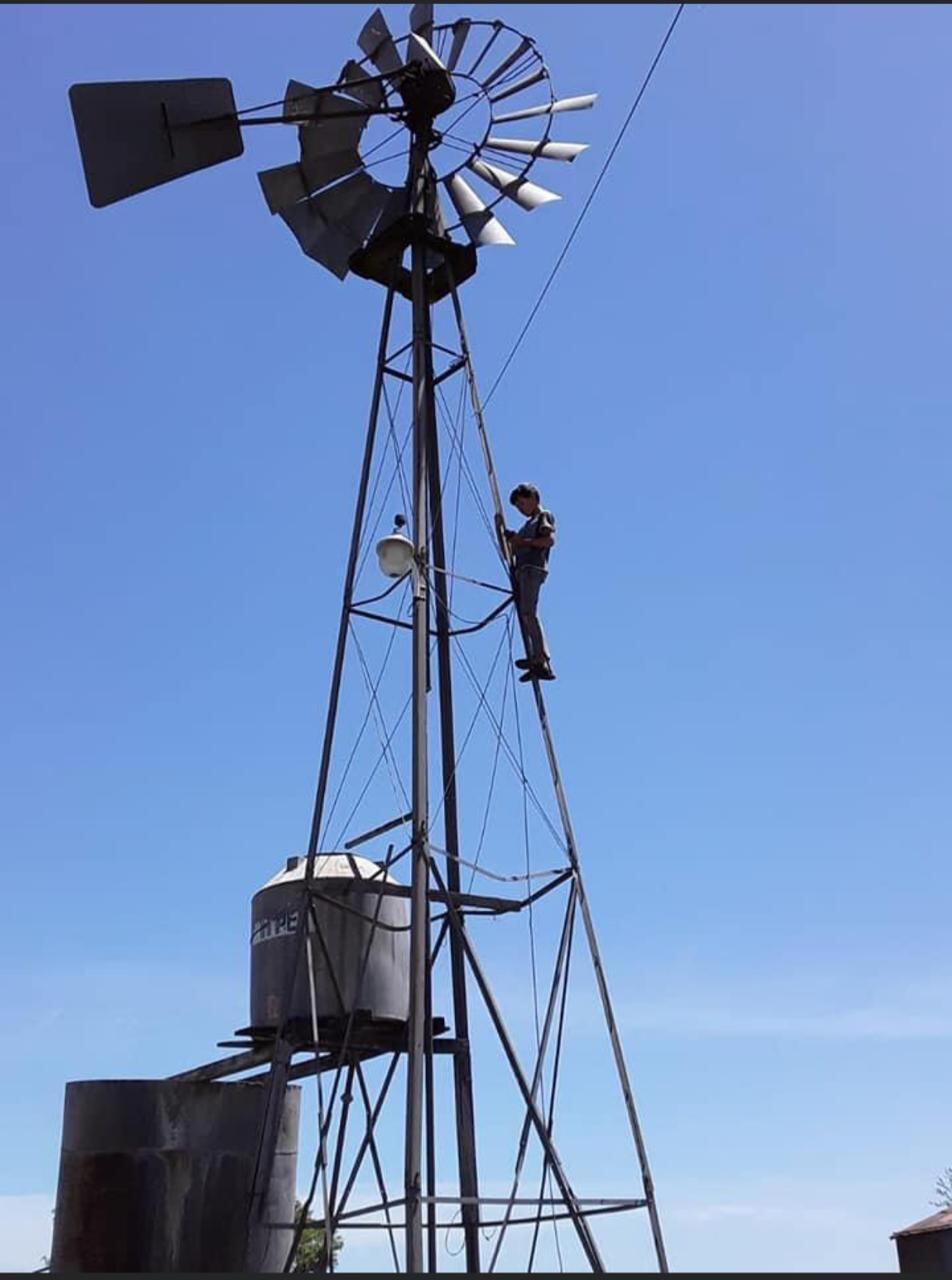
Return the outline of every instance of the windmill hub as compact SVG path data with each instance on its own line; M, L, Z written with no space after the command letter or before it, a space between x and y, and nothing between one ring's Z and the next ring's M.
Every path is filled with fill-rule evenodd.
M409 66L400 86L400 93L407 110L409 124L415 127L428 125L439 115L449 109L457 99L452 75L440 67L425 63L416 63Z

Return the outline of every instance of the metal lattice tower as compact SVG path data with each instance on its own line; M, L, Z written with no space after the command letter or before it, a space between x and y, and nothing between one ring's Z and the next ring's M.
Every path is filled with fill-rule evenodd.
M292 79L280 104L238 112L227 79L74 85L71 97L90 197L98 207L243 153L242 128L268 122L297 127L301 157L258 175L269 209L287 224L305 254L342 279L350 272L383 285L386 294L350 543L314 807L293 926L293 959L271 1029L252 1026L228 1046L241 1051L174 1077L202 1082L257 1073L266 1097L248 1213L250 1226L267 1226L267 1193L288 1082L316 1075L320 1100L311 1219L325 1228L327 1241L353 1227L388 1231L395 1270L439 1270L441 1232L461 1232L467 1273L495 1269L517 1227L532 1236L527 1270L537 1263L541 1226L561 1221L569 1223L581 1264L605 1270L593 1218L627 1210L645 1210L659 1270L668 1270L648 1161L581 872L579 856L542 691L537 681L523 700L538 721L537 762L551 789L552 818L529 779L514 683L495 714L468 651L499 630L501 652L519 636L504 514L458 292L477 267L478 248L514 243L496 214L503 200L529 212L560 198L528 177L538 161L571 162L585 147L550 137L560 115L592 107L595 95L557 100L535 42L500 21L435 22L432 5L416 4L407 35L395 39L378 9L357 36L362 61L347 61L335 83L318 88ZM637 1195L584 1197L561 1150L558 1090L574 942L578 934L591 961L591 1007L599 1009L633 1160ZM353 825L340 844L330 838L335 776L344 788L361 739L345 761L340 743L348 668L353 672L354 649L371 698L364 724L376 724L397 801L405 770L410 784L397 816L380 811L369 830ZM529 1069L475 934L483 918L529 920L535 1024L521 1036L532 1053ZM371 948L387 925L380 907L395 896L408 904L409 1001L407 1022L386 1027L363 1016L359 999ZM335 908L359 917L368 932L354 999L345 997L318 920L322 869L330 857L346 857L368 912L340 899ZM495 1096L485 1097L476 1049L492 1041L520 1110L506 1195L492 1185L480 1139L480 1106L495 1110ZM525 817L525 872L511 858L495 873L480 866L499 758L510 757ZM381 486L388 467L402 492L409 533L408 566L384 591L362 594L363 572L388 495ZM482 714L495 738L492 778L480 829L462 769L472 729L459 739L460 673L476 689L474 725ZM407 178L386 184L361 143L375 117L392 124ZM483 517L482 563L463 574L456 558L463 495ZM530 800L547 825L560 855L557 867L538 871L529 861ZM553 907L549 984L540 1004L533 914ZM396 644L408 690L400 720L391 727L383 674ZM374 684L356 629L359 624L386 638L386 654ZM291 1017L292 988L303 968L311 981L310 1017ZM311 974L323 971L339 996L336 1016L319 1009ZM464 454L463 421L471 424L482 473L478 479ZM395 386L409 396L402 447L390 390ZM488 604L460 625L459 590ZM369 873L350 850L375 844L382 853ZM372 1169L376 1198L355 1206L366 1169ZM490 895L471 892L476 873L506 886ZM402 1135L381 1139L384 1115L402 1116ZM523 1192L529 1156L540 1160L540 1179ZM481 1040L472 1031L477 1011L485 1027ZM456 508L447 499L456 467ZM393 1087L402 1065L405 1094ZM447 392L459 386L454 413Z

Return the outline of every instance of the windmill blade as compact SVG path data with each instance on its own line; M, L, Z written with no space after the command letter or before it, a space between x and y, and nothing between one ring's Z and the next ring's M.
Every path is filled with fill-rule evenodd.
M463 17L452 25L453 37L446 64L447 70L452 71L456 66L462 53L471 28L471 20Z
M561 196L527 180L522 176L486 163L478 158L474 158L467 166L471 171L527 211L531 211L544 204L559 200Z
M443 180L445 185L462 224L472 242L478 247L493 245L513 245L514 241L502 225L488 209L473 190L459 174L454 174Z
M409 205L409 193L406 186L391 189L379 218L375 225L374 230L375 235L382 233L388 227L400 218L407 214Z
M259 172L257 176L271 214L280 213L291 205L305 199L336 179L352 173L363 166L358 152L332 153L320 161L322 168L296 163L285 165Z
M582 144L555 142L541 142L526 140L497 138L490 135L485 145L504 152L529 155L567 162L571 162L580 154L588 148L589 144Z
M300 163L308 195L361 167L361 160L358 149L361 135L370 116L352 100L331 91L324 90L308 99L295 92L303 87L297 82L290 82L286 101L293 101L296 95L299 102L310 101L310 107L299 128L301 155Z
M367 121L367 116L337 115L341 103L353 110L348 100L337 95L327 95L320 109L329 113L320 115L300 127L301 164L310 192L314 192L329 183L361 167L362 163L358 150L360 138Z
M363 168L362 160L356 148L334 151L321 150L309 151L302 148L302 159L299 166L302 171L308 194L316 192L338 179Z
M518 46L501 62L497 65L491 73L482 80L482 86L485 91L492 84L523 56L533 48L533 40L524 36Z
M439 238L447 238L446 221L442 204L438 193L435 193L434 212L434 234ZM425 252L425 261L427 270L437 270L445 260L444 254L439 250L427 248Z
M332 272L339 279L343 280L348 275L350 258L359 246L354 244L350 237L338 231L327 228L310 212L309 201L293 205L280 215L296 237L303 253Z
M230 81L223 78L72 84L69 96L90 202L98 208L241 155L243 144Z
M391 194L390 189L377 182L364 172L360 172L327 191L295 204L281 211L280 215L295 236L304 253L330 270L342 280L347 274L351 255L361 247L372 230Z
M339 79L341 91L357 99L373 110L381 108L385 101L385 94L380 82L358 83L368 79L367 72L355 60L349 60L342 69Z
M291 205L305 198L310 194L302 167L298 162L258 172L257 176L270 212L275 215Z
M357 138L366 125L371 109L364 104L331 89L309 90L308 86L293 80L287 86L284 103L284 113L298 119L303 126L319 125L323 128L332 121L340 126L355 126Z
M407 62L421 63L430 65L442 71L446 71L447 69L429 43L421 36L412 32L407 38Z
M490 103L494 104L519 93L545 79L547 75L545 67L541 65L537 70L514 84L489 95Z
M321 92L306 84L292 79L288 83L285 92L283 103L283 115L297 119L307 119L314 115L316 111Z
M589 109L595 104L598 94L587 95L559 100L551 103L492 116L493 123L503 123L563 112Z
M361 165L358 150L361 135L369 119L370 109L350 98L326 89L315 91L300 82L290 81L286 90L284 111L287 116L299 120L299 137L301 149L301 162L306 172L310 193Z
M410 17L410 27L411 31L423 37L426 41L430 43L433 24L433 11L434 7L432 3L415 3L411 10Z
M381 74L391 77L392 73L398 72L403 65L382 12L378 8L366 22L357 39L357 43L362 52L367 56Z
M438 192L435 193L434 222L434 226L435 234L441 238L445 238L447 234L447 226L442 203L439 196Z
M354 175L325 193L311 198L311 203L320 210L322 216L337 229L351 235L356 243L362 243L368 237L392 193L391 188L379 182L366 173L362 172Z

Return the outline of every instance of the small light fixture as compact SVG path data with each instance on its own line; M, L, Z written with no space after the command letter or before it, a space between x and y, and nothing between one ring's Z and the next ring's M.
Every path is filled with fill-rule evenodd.
M376 549L380 570L387 577L399 579L411 570L414 560L414 544L401 531L406 525L405 517L399 514L394 518L394 528L391 534L383 538L377 544Z

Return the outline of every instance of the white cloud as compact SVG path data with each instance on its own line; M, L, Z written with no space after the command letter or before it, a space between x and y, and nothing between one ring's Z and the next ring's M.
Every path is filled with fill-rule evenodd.
M46 1194L0 1196L0 1271L35 1271L42 1267L50 1249L54 1196Z
M819 1176L665 1180L659 1204L669 1263L674 1271L728 1272L895 1272L897 1255L889 1234L916 1217L916 1204L902 1178L859 1181ZM651 1271L655 1267L647 1218L620 1215L594 1221L609 1271ZM590 1188L592 1194L611 1194L607 1183Z
M897 1210L891 1199L856 1194L857 1189L846 1186L828 1189L830 1199L841 1203L822 1203L809 1186L792 1187L784 1199L750 1197L673 1205L663 1214L671 1263L675 1269L739 1272L802 1271L895 1271L895 1251L889 1233L896 1228Z
M677 986L645 980L642 995L632 996L631 984L615 984L624 993L615 1001L616 1017L626 1031L706 1037L850 1040L952 1040L952 977L890 986L870 979L862 984L842 977L836 986L803 976L758 982L714 980L703 974L681 975ZM580 1001L577 1030L593 1029L600 1013L594 988L587 1000Z
M671 1210L667 1217L673 1222L682 1222L688 1224L705 1224L736 1220L786 1226L836 1228L850 1216L839 1209L756 1203L713 1203Z
M941 1010L920 1010L887 1005L817 1011L759 1007L742 999L733 1004L722 1003L629 1007L622 1011L621 1018L626 1029L706 1036L852 1040L859 1039L895 1040L952 1039L952 1013Z

